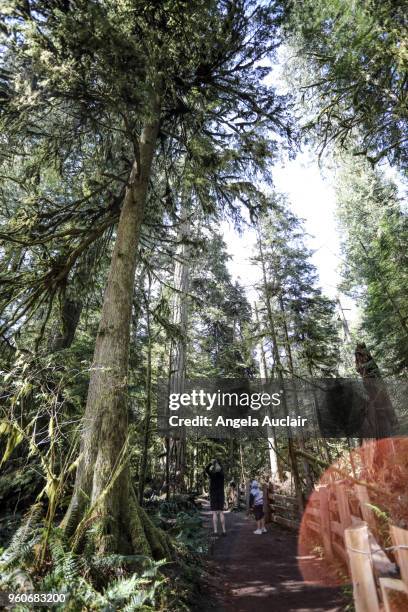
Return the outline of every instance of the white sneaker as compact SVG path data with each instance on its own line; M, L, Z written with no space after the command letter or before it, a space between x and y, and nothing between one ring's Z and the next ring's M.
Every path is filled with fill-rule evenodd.
M253 533L257 535L259 535L263 533L261 529L256 529Z

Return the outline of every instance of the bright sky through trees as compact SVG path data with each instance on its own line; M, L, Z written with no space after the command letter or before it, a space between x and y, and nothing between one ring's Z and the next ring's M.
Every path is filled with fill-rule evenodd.
M305 228L308 235L308 247L314 251L312 262L317 268L323 293L334 299L339 293L337 286L341 279L339 268L341 261L340 244L335 214L336 203L333 185L334 171L325 170L324 175L318 163L317 153L304 145L302 153L298 154L295 159L284 159L275 165L273 172L274 185L277 191L287 195L293 212L305 221ZM231 274L245 286L249 298L252 303L256 296L253 287L259 273L248 261L255 242L255 231L249 226L240 236L230 223L224 223L224 236L232 258L228 264ZM284 46L278 50L278 62L265 80L273 84L279 94L286 95L290 89L288 82L286 69L290 54L288 47ZM356 315L354 302L346 296L341 295L342 306L350 309L346 318L354 319Z
M329 171L323 177L316 158L311 150L306 150L293 160L287 160L276 165L273 172L275 186L278 192L287 194L293 212L305 221L305 227L308 234L308 245L314 252L312 260L318 271L323 292L334 299L338 294L337 284L340 280L339 267L341 263L340 243L335 214L335 196ZM250 264L249 259L255 243L255 231L249 227L240 236L230 224L224 223L224 236L228 246L228 250L232 257L228 265L232 275L245 286L250 302L256 297L252 287L258 280L258 273L254 266ZM342 294L341 299L342 307L353 309L348 311L347 318L354 319L355 311L353 300Z

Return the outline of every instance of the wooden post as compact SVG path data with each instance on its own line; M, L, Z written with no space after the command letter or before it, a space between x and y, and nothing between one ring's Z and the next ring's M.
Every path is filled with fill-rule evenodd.
M348 500L347 493L344 484L340 483L335 483L335 491L338 508L339 513L340 521L343 531L351 526L352 522L350 510Z
M265 524L266 523L270 522L270 518L269 497L269 488L268 484L264 484L263 487L263 508L265 520Z
M344 533L346 549L349 558L349 562L353 587L353 594L356 612L380 612L378 597L372 567L368 534L368 528L365 524L357 527L347 528Z
M408 587L408 531L404 529L391 525L390 530L392 541L394 546L407 546L407 548L396 549L395 552L396 557L401 574L401 577L406 586Z
M246 484L243 480L243 482L240 482L239 489L239 506L237 507L242 508L244 505L245 507L246 499Z
M250 481L248 481L246 482L245 493L245 505L247 512L249 509L250 491Z
M234 503L233 507L236 509L239 509L240 503L240 489L239 484L238 484L235 489L234 494Z
M355 488L356 495L359 501L362 515L363 519L368 525L372 532L375 533L377 528L376 523L375 516L372 509L369 506L370 501L367 489L364 485L360 485L356 484L354 488Z
M330 523L329 500L329 488L326 484L325 486L321 486L318 490L321 527L323 543L325 553L325 557L329 560L333 558L332 539Z

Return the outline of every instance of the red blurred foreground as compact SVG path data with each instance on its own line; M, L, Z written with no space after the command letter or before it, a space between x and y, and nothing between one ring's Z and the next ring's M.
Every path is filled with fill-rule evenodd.
M378 542L382 547L389 546L389 525L393 524L407 530L408 525L408 437L378 440L365 441L363 445L346 453L324 472L318 486L332 484L336 481L342 481L352 491L353 484L366 484L371 503L374 508L378 529L376 536ZM298 540L298 558L299 568L306 581L327 586L349 583L346 566L339 560L327 564L324 574L318 570L319 564L315 561L323 552L322 541L318 534L311 531L306 526L308 519L305 512L302 519ZM309 498L308 504L312 504L314 499L319 495L316 489ZM354 500L351 493L351 506ZM354 513L358 513L358 504Z

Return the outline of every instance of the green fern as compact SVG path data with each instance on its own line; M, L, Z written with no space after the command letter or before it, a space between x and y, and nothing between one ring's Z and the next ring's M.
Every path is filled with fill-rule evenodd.
M140 611L140 606L149 602L154 605L156 593L159 587L164 583L164 579L151 581L150 579L142 575L133 574L131 577L119 579L110 584L104 592L104 596L110 604L123 606L127 601L131 611L136 605Z
M43 526L41 519L42 509L42 504L35 504L24 518L21 525L16 531L9 545L0 558L0 580L4 579L2 574L15 567L32 562L34 558L34 546L40 542Z
M166 579L161 572L166 560L156 561L145 555L125 555L113 554L105 556L96 555L91 547L85 547L81 555L72 551L69 541L62 530L55 527L47 527L41 517L41 507L33 507L14 536L8 548L4 553L0 570L10 572L2 577L3 581L12 578L14 568L22 569L22 573L30 579L35 591L61 593L66 594L66 603L54 607L56 611L73 612L84 610L106 612L116 612L116 610L146 612L154 610L161 606L167 596L165 588ZM38 550L44 541L44 535L47 531L47 543L45 554L47 573L38 572ZM197 517L193 517L190 524L186 515L179 514L176 532L183 524L191 532ZM17 612L28 612L28 608L20 605ZM88 533L84 536L91 541L92 536ZM170 590L172 603L174 599L174 592Z

